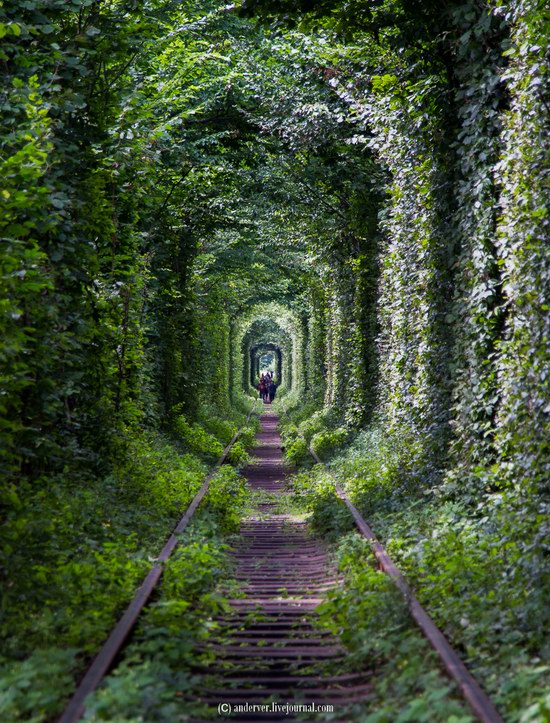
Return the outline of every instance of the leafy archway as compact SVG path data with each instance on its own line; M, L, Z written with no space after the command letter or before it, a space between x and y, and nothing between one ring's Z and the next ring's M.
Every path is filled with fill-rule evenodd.
M281 389L282 393L299 393L303 390L304 368L304 342L303 321L291 308L272 301L253 305L248 312L239 319L235 326L233 360L234 374L233 389L239 389L237 379L242 379L241 388L250 393L257 371L254 367L253 359L260 350L269 348L277 352Z

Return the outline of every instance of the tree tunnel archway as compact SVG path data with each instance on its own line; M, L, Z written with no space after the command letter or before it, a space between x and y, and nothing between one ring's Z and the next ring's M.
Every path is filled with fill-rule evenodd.
M293 367L294 347L291 335L273 318L259 318L252 321L244 335L241 345L241 355L243 359L243 386L246 392L248 381L252 387L256 386L260 368L260 358L266 354L274 354L276 361L276 383L284 390L290 391L293 384L293 378L292 371Z
M268 352L274 354L275 376L282 393L300 393L303 387L304 379L304 324L302 319L292 308L276 302L256 303L248 312L234 322L233 341L232 388L234 393L241 391L249 394L253 392L259 370L260 357Z

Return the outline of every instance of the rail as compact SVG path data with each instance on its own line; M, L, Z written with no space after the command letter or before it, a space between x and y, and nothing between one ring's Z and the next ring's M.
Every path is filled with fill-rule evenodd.
M331 475L334 481L337 496L344 502L351 514L359 531L369 542L380 567L394 582L405 598L410 614L438 655L447 673L456 683L463 696L478 719L484 723L504 723L494 704L470 672L457 653L417 599L408 583L383 546L378 540L369 524L363 518L335 477ZM330 472L312 447L308 444L308 450L315 461ZM282 399L279 404L285 412L286 410Z
M164 563L169 559L178 544L178 536L185 530L197 508L207 492L211 481L219 468L225 461L230 451L242 432L242 427L227 445L212 471L208 474L199 490L163 547L155 562L120 619L88 669L57 723L77 723L83 715L85 699L94 692L110 669L124 645L136 623L140 614L150 598L162 575ZM246 422L250 420L257 404L255 400L248 414Z

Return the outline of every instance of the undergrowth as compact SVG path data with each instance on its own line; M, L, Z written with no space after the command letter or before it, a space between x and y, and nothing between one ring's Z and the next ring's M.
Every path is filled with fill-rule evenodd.
M352 443L333 456L326 466L293 460L299 471L293 478L294 496L307 508L315 531L346 547L347 534L355 527L350 514L335 492L335 481L341 484L408 579L421 602L490 695L508 722L550 721L550 649L549 628L550 573L547 562L547 509L543 506L533 509L519 487L500 487L487 474L484 494L473 494L467 484L460 486L452 475L438 474L439 484L427 487L422 477L416 450L374 427L358 434ZM332 614L341 615L341 632L355 652L359 642L352 642L362 622L369 622L369 602L352 601L354 593L347 589ZM295 444L305 444L316 419L309 409L307 417L285 419L282 426L287 443L287 459ZM365 596L374 573L365 569L364 573L352 572L352 586L364 583ZM398 690L388 691L383 683L376 687L382 701L386 693L403 702L399 715L406 715L408 708ZM407 669L422 674L421 656L411 653ZM401 720L396 712L372 720ZM348 604L352 610L347 618L343 615ZM413 716L402 720L424 720Z
M345 669L355 672L363 670L369 671L369 681L372 686L367 713L363 704L350 707L347 712L348 719L369 723L465 723L475 720L461 700L456 687L439 669L437 657L409 617L404 600L390 579L374 567L374 559L367 541L354 532L341 538L336 550L338 568L345 576L345 584L328 592L326 601L318 608L321 625L339 637L348 650Z
M338 418L333 410L318 409L318 402L309 402L293 409L287 414L284 406L277 408L284 413L284 421L279 430L281 434L286 463L291 466L308 467L312 462L310 448L323 460L328 459L333 453L342 448L349 439L350 435L347 428L339 425Z
M4 579L0 627L0 720L45 722L61 712L64 700L73 692L75 680L107 635L152 564L163 543L201 485L211 463L245 419L238 413L231 422L213 418L209 431L198 425L176 424L169 436L146 430L122 431L110 474L106 478L54 476L24 490L17 505L5 521L3 535ZM242 481L233 467L225 465L217 473L201 506L203 518L209 516L218 536L233 531L246 504ZM229 460L240 465L247 459L246 447L253 439L257 422L253 417ZM194 559L193 566L205 565L211 550L208 546L203 558ZM191 553L179 550L176 561Z
M198 716L202 707L199 702L193 703L187 698L196 688L196 681L193 671L199 665L207 666L210 662L208 654L201 651L200 647L216 629L213 617L230 610L224 593L219 591L219 581L227 579L232 570L225 534L237 530L241 518L232 511L226 515L222 525L212 509L221 510L229 495L234 498L234 504L243 503L247 494L243 480L231 473L218 489L217 502L211 510L203 511L182 540L180 546L169 561L155 599L141 618L131 643L124 651L122 661L87 702L84 720L123 721L145 720L167 723L177 720L185 720L194 711Z

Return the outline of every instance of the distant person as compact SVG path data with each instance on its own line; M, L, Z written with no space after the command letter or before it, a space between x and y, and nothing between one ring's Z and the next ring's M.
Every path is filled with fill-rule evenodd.
M274 379L272 379L269 385L268 390L269 399L270 403L273 402L274 399L276 395L276 391L277 387L273 380Z
M267 389L267 386L262 376L258 385L257 388L258 389L260 398L264 400L265 402L265 397Z

